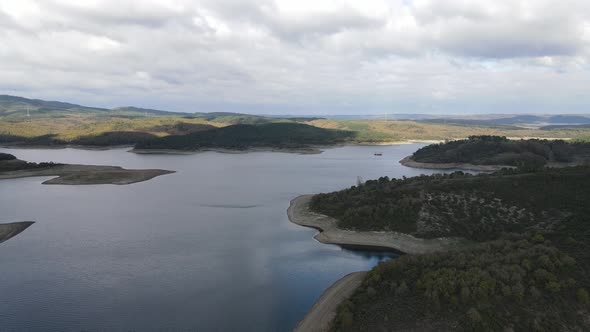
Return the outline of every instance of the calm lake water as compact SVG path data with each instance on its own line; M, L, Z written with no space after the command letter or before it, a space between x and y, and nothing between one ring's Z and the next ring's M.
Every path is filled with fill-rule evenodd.
M352 146L329 149L319 155L303 155L265 152L242 154L203 153L192 155L136 155L121 149L103 151L0 149L23 160L89 164L117 165L129 168L158 168L176 170L175 174L162 176L149 181L125 186L105 185L81 186L40 185L47 177L30 178L0 181L0 222L31 220L38 222L21 234L0 245L0 330L57 331L149 331L291 331L327 286L350 272L369 269L386 256L375 253L348 251L336 246L318 243L312 238L316 231L289 223L286 212L290 199L302 194L334 191L354 185L358 175L367 180L386 175L392 177L411 176L432 171L412 169L399 165L398 161L422 145L395 146ZM383 152L383 157L374 157L373 152Z

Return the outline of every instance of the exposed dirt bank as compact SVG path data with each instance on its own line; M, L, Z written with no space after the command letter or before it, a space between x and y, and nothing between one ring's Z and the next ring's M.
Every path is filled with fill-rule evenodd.
M17 222L0 224L0 243L1 243L17 235L23 231L34 223L33 221L24 221L22 222Z
M59 145L61 144L51 145L41 145L15 144L11 144L8 143L0 145L1 148L14 149L54 149L56 150L69 148L83 150L100 151L114 149L128 148L132 148L134 146L129 144L121 145L110 145L106 146L102 145L87 145L71 144L67 144Z
M103 184L108 184L125 185L145 181L161 175L174 173L174 171L155 169L125 169L120 167L114 166L76 165L62 165L53 167L37 169L29 169L0 172L0 180L5 179L11 179L27 177L46 176L58 176L56 178L45 181L43 184L80 185Z
M407 234L392 232L387 232L367 231L361 232L341 229L337 227L337 220L327 216L309 211L309 204L313 195L301 195L292 200L288 209L288 216L291 222L303 226L314 228L320 231L314 238L323 243L349 246L368 247L375 247L388 248L394 251L410 254L422 254L453 249L466 243L464 239L453 238L420 239Z
M414 168L431 169L440 169L447 170L456 169L487 172L492 172L497 171L503 168L514 168L514 166L500 165L478 165L466 163L428 163L418 162L411 159L411 155L399 161L401 165Z
M351 273L338 280L327 289L323 293L303 319L294 330L296 332L321 332L328 331L330 324L335 317L337 308L340 303L350 297L361 284L367 272L364 271Z
M128 151L130 152L138 154L162 154L185 155L193 154L211 151L220 153L239 154L254 152L281 152L285 153L308 154L318 154L323 151L319 148L315 147L297 148L282 148L260 147L258 148L254 147L241 150L235 149L213 148L205 148L197 150L186 150L164 149L132 149Z

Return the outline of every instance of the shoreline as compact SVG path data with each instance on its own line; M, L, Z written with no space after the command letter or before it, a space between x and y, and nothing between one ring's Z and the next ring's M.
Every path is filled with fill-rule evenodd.
M306 147L296 148L257 147L250 147L242 150L222 148L206 148L194 150L170 149L135 149L133 145L122 145L100 146L69 144L63 145L31 145L9 144L0 144L0 148L11 149L34 149L57 150L70 148L74 149L94 151L103 151L115 149L130 149L126 152L148 155L150 154L163 155L191 155L206 152L213 152L233 154L243 154L253 152L274 152L285 153L308 154L320 154L326 149L350 146L388 146L412 144L432 144L444 142L444 140L429 140L412 139L408 140L375 142L355 142L337 143L330 145L311 145Z
M328 331L331 323L336 316L336 311L340 303L349 298L362 283L368 271L360 271L351 273L341 278L335 282L324 291L305 316L292 331L297 332L319 332Z
M81 185L112 184L115 185L126 185L146 181L158 176L175 173L174 171L155 169L127 169L117 166L76 165L72 164L40 169L29 169L0 172L0 180L24 178L29 177L39 177L54 176L56 177L42 182L42 184Z
M412 156L408 156L399 161L400 164L407 167L423 169L431 169L450 170L454 169L461 170L475 171L486 172L493 172L498 171L504 168L515 168L514 166L502 165L478 165L466 163L426 163L414 161L411 157Z
M318 241L322 243L361 248L365 247L369 249L374 247L388 249L394 252L409 254L423 254L441 251L448 251L462 244L464 240L457 238L446 238L424 239L414 237L410 235L396 232L374 231L359 231L345 230L338 228L336 219L310 211L309 208L309 203L314 194L302 195L291 200L290 205L287 211L289 220L298 225L315 229L320 232L313 237Z
M13 149L64 149L69 148L74 149L98 151L115 149L132 148L128 152L140 154L170 154L187 155L210 151L222 153L237 153L260 152L277 152L307 154L314 154L321 153L323 149L347 146L383 146L413 144L438 144L447 141L461 140L467 138L437 139L406 139L391 141L386 140L382 141L352 142L341 142L328 145L310 145L306 147L296 148L253 147L250 147L243 150L238 150L222 148L206 148L195 150L167 149L134 149L135 144L107 145L108 146L98 145L64 144L48 145L30 145L18 143L8 143L0 144L0 148ZM572 137L534 137L506 137L511 140L534 139L543 140L572 140Z
M182 155L189 155L207 152L213 152L231 154L244 154L254 152L280 152L285 153L308 154L319 154L323 152L321 149L326 147L289 148L258 147L251 147L243 150L220 148L206 148L195 150L160 149L137 149L133 148L127 152L139 154L159 154Z
M494 172L505 168L512 169L518 168L516 166L504 165L478 165L467 163L428 163L418 162L411 159L412 156L408 156L399 161L400 164L407 167L423 169L456 170L478 171L481 172ZM570 163L560 162L549 162L543 167L556 168L570 167L584 165L584 162L575 162L568 162Z
M458 238L447 238L425 239L416 238L410 235L396 232L360 232L344 230L337 228L337 220L328 216L310 211L309 206L313 194L299 196L291 200L287 212L289 220L294 224L315 229L319 231L313 238L322 243L339 245L345 247L364 248L368 249L377 247L403 254L423 254L451 250L464 244L465 240ZM341 302L351 296L361 284L367 271L351 273L340 279L326 289L294 329L295 332L318 331L327 331L336 314L336 309Z
M81 145L77 144L55 145L30 145L8 144L1 144L0 148L13 149L35 149L58 150L70 148L73 149L95 151L102 151L114 149L132 148L135 145L128 145L130 144L122 145L101 146L93 145Z

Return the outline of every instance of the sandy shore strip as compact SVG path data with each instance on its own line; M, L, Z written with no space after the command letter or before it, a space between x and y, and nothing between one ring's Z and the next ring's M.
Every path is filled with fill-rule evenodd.
M501 170L503 168L515 168L514 166L502 165L478 165L466 163L428 163L418 162L411 159L411 156L408 156L398 162L407 167L426 169L435 169L450 170L454 169L487 172L492 172Z
M328 331L331 323L335 317L338 305L350 297L361 284L367 272L363 271L348 274L334 283L327 289L323 293L316 303L312 307L303 320L299 322L293 332L321 332Z
M341 229L337 227L337 220L327 216L309 211L309 205L311 198L315 195L303 195L295 198L291 202L287 212L290 221L294 223L302 226L314 228L320 231L314 238L320 242L328 244L333 244L346 246L365 247L373 247L387 248L393 251L410 254L423 254L441 251L447 251L463 245L465 240L457 238L420 239L407 234L392 232L354 231Z
M23 221L21 222L17 222L0 224L0 243L1 243L19 234L30 226L35 223L32 221Z
M0 180L7 179L12 179L28 177L51 176L58 176L56 178L45 181L43 184L82 185L108 184L123 185L146 181L158 176L173 173L174 171L155 169L126 169L116 166L75 165L61 165L53 167L40 169L30 169L2 172L0 172Z

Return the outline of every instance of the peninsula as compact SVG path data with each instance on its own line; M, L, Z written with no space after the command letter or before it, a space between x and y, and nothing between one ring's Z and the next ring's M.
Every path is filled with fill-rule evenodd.
M446 251L466 244L469 242L459 238L438 238L428 239L418 238L411 235L392 231L357 231L338 228L338 220L328 216L310 210L310 203L315 195L303 195L295 198L291 202L287 212L290 221L299 225L316 229L320 231L314 238L322 243L353 247L380 248L392 251L410 254L422 254L440 251Z
M53 162L34 163L21 160L10 154L0 153L0 180L28 177L47 176L55 176L57 177L43 182L45 184L80 185L107 184L125 185L149 180L157 176L174 173L174 171L155 169L125 169L121 167L115 166L83 165L51 163Z
M459 172L402 179L379 178L338 192L298 197L291 202L289 216L292 222L322 230L316 237L321 242L389 247L409 254L381 263L364 275L347 276L327 291L298 326L312 326L319 331L370 331L389 330L452 331L491 330L588 330L590 309L590 279L587 273L590 262L590 226L587 221L590 216L587 200L590 194L590 166L560 168L522 169L506 169L490 174L471 175ZM464 245L421 249L382 235L400 233L415 242L444 238L460 238L468 240ZM326 324L325 316L335 318Z
M1 243L21 233L35 222L31 221L21 221L23 222L4 223L0 225L0 243Z
M518 168L535 169L542 167L563 167L579 165L590 163L590 143L578 141L569 142L561 140L527 139L513 140L499 136L470 136L469 138L437 144L432 144L419 149L411 155L400 161L402 165L410 167L434 169L460 169L491 172L504 168Z
M172 135L150 140L136 144L132 152L143 153L155 153L162 152L167 153L212 150L226 152L266 150L286 152L305 153L319 153L317 146L330 145L347 142L355 136L354 132L349 131L320 128L305 124L297 123L278 122L276 123L250 124L239 124L181 135Z

